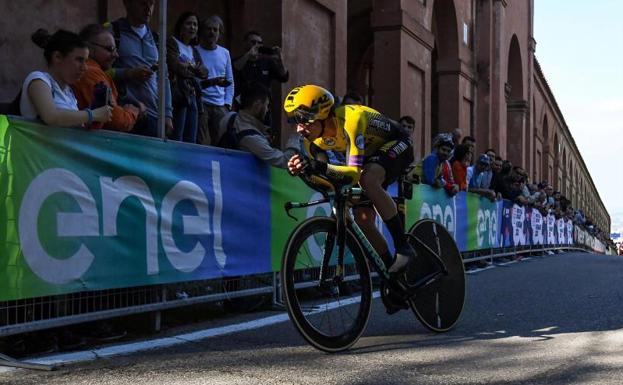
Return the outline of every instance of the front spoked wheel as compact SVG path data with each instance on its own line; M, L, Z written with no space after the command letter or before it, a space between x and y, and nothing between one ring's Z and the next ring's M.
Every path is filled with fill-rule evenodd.
M290 318L301 335L314 347L327 352L335 352L347 349L357 341L365 329L370 314L372 291L370 275L363 251L352 233L347 230L343 275L338 271L337 264L338 251L335 219L326 217L312 217L300 224L292 233L286 245L282 262L281 274L285 303ZM322 285L319 280L320 272L323 259L328 262Z
M415 271L422 274L429 273L439 268L433 261L435 254L443 261L447 270L447 275L441 275L434 281L417 292L414 298L409 300L409 305L416 316L427 329L436 332L445 332L451 329L457 322L462 312L465 296L465 272L462 257L454 240L448 231L441 225L431 219L426 219L416 222L408 232L414 237L409 237L409 241L419 255L414 266Z

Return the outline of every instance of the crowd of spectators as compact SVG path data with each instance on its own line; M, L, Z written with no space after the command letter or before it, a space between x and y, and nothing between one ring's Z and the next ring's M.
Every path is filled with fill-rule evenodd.
M154 0L124 0L125 16L109 23L87 25L78 33L62 30L50 34L41 28L32 35L33 42L42 49L47 65L45 70L33 71L26 78L14 103L15 113L31 119L39 119L48 125L92 129L107 129L148 136L158 136L158 66L159 60L158 35L148 27L154 8ZM229 50L218 44L224 33L224 23L217 14L202 18L194 12L183 12L176 21L167 40L166 70L161 72L165 77L165 134L170 140L232 148L249 152L272 166L284 168L298 146L298 138L294 135L288 139L284 150L274 147L271 112L271 85L275 82L288 82L289 75L280 47L266 45L260 31L249 31L243 36L244 52L232 59ZM493 148L476 154L476 138L463 135L463 129L457 128L451 132L440 134L434 139L432 152L413 164L407 175L408 180L442 189L451 197L461 191L473 192L491 200L507 199L519 205L537 209L544 215L552 214L559 218L567 218L604 243L610 244L609 236L581 211L572 207L571 202L547 181L531 181L526 171L521 167L501 158ZM336 104L364 104L364 98L356 92L349 90ZM397 121L407 130L413 130L417 122L410 116L402 116ZM344 155L328 152L329 162L344 163Z
M33 42L43 49L48 68L28 74L18 96L6 112L32 119L38 119L49 125L90 129L106 129L153 137L158 135L158 74L165 76L165 134L168 139L198 144L218 146L226 135L236 137L236 143L230 147L251 152L274 166L285 167L284 152L272 147L270 87L273 81L286 82L290 75L284 64L280 46L266 46L259 31L248 31L244 37L244 53L232 60L229 50L218 44L224 33L224 23L217 14L202 18L194 12L184 12L177 19L167 40L166 71L159 71L159 36L149 26L155 4L154 0L124 0L125 16L103 25L93 24L85 26L79 34L61 29L52 34L41 28L32 35ZM259 135L238 135L250 128Z
M521 206L537 209L544 217L550 214L558 218L564 218L571 221L605 244L610 244L609 234L598 228L592 220L586 216L582 210L573 208L570 200L558 191L554 191L552 184L547 181L532 182L525 169L501 158L494 149L487 149L483 154L474 154L476 139L471 136L462 137L462 129L456 129L451 132L439 134L433 141L433 149L431 153L415 163L407 174L407 178L414 183L424 183L436 188L443 188L451 197L459 191L466 191L478 194L491 200L506 199Z

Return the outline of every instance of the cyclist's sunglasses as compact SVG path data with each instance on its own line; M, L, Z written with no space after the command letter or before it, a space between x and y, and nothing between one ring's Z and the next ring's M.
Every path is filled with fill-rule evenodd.
M309 124L314 122L315 118L315 114L312 112L304 110L298 109L293 112L292 116L291 116L287 119L288 123L292 124L296 123L297 124Z

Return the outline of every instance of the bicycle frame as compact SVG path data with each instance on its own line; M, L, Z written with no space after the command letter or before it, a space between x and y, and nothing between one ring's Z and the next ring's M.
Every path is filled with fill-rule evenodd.
M383 280L391 286L397 285L391 277L387 267L378 253L369 241L361 229L353 219L347 220L348 206L347 202L350 198L363 196L362 188L348 186L337 189L333 192L324 194L324 198L319 200L307 202L286 202L285 207L288 216L295 218L288 211L295 208L303 208L329 202L332 207L332 215L336 220L336 234L328 234L325 244L320 272L319 281L321 287L330 287L343 281L345 245L347 228L349 225L359 243L363 246L364 255ZM399 284L399 289L410 293L435 281L442 275L448 275L448 270L438 254L416 236L408 234L411 239L432 258L438 270L422 278L410 285ZM403 183L399 183L398 197L395 199L404 225L405 219L405 201ZM335 276L329 279L325 279L328 273L329 264L335 245L337 237L338 255ZM439 240L437 238L437 249L440 250Z

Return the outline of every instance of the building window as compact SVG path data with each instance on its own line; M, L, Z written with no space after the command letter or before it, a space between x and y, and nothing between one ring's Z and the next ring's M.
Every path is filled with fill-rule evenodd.
M469 46L469 33L470 33L468 24L464 22L463 25L463 40L464 44Z

